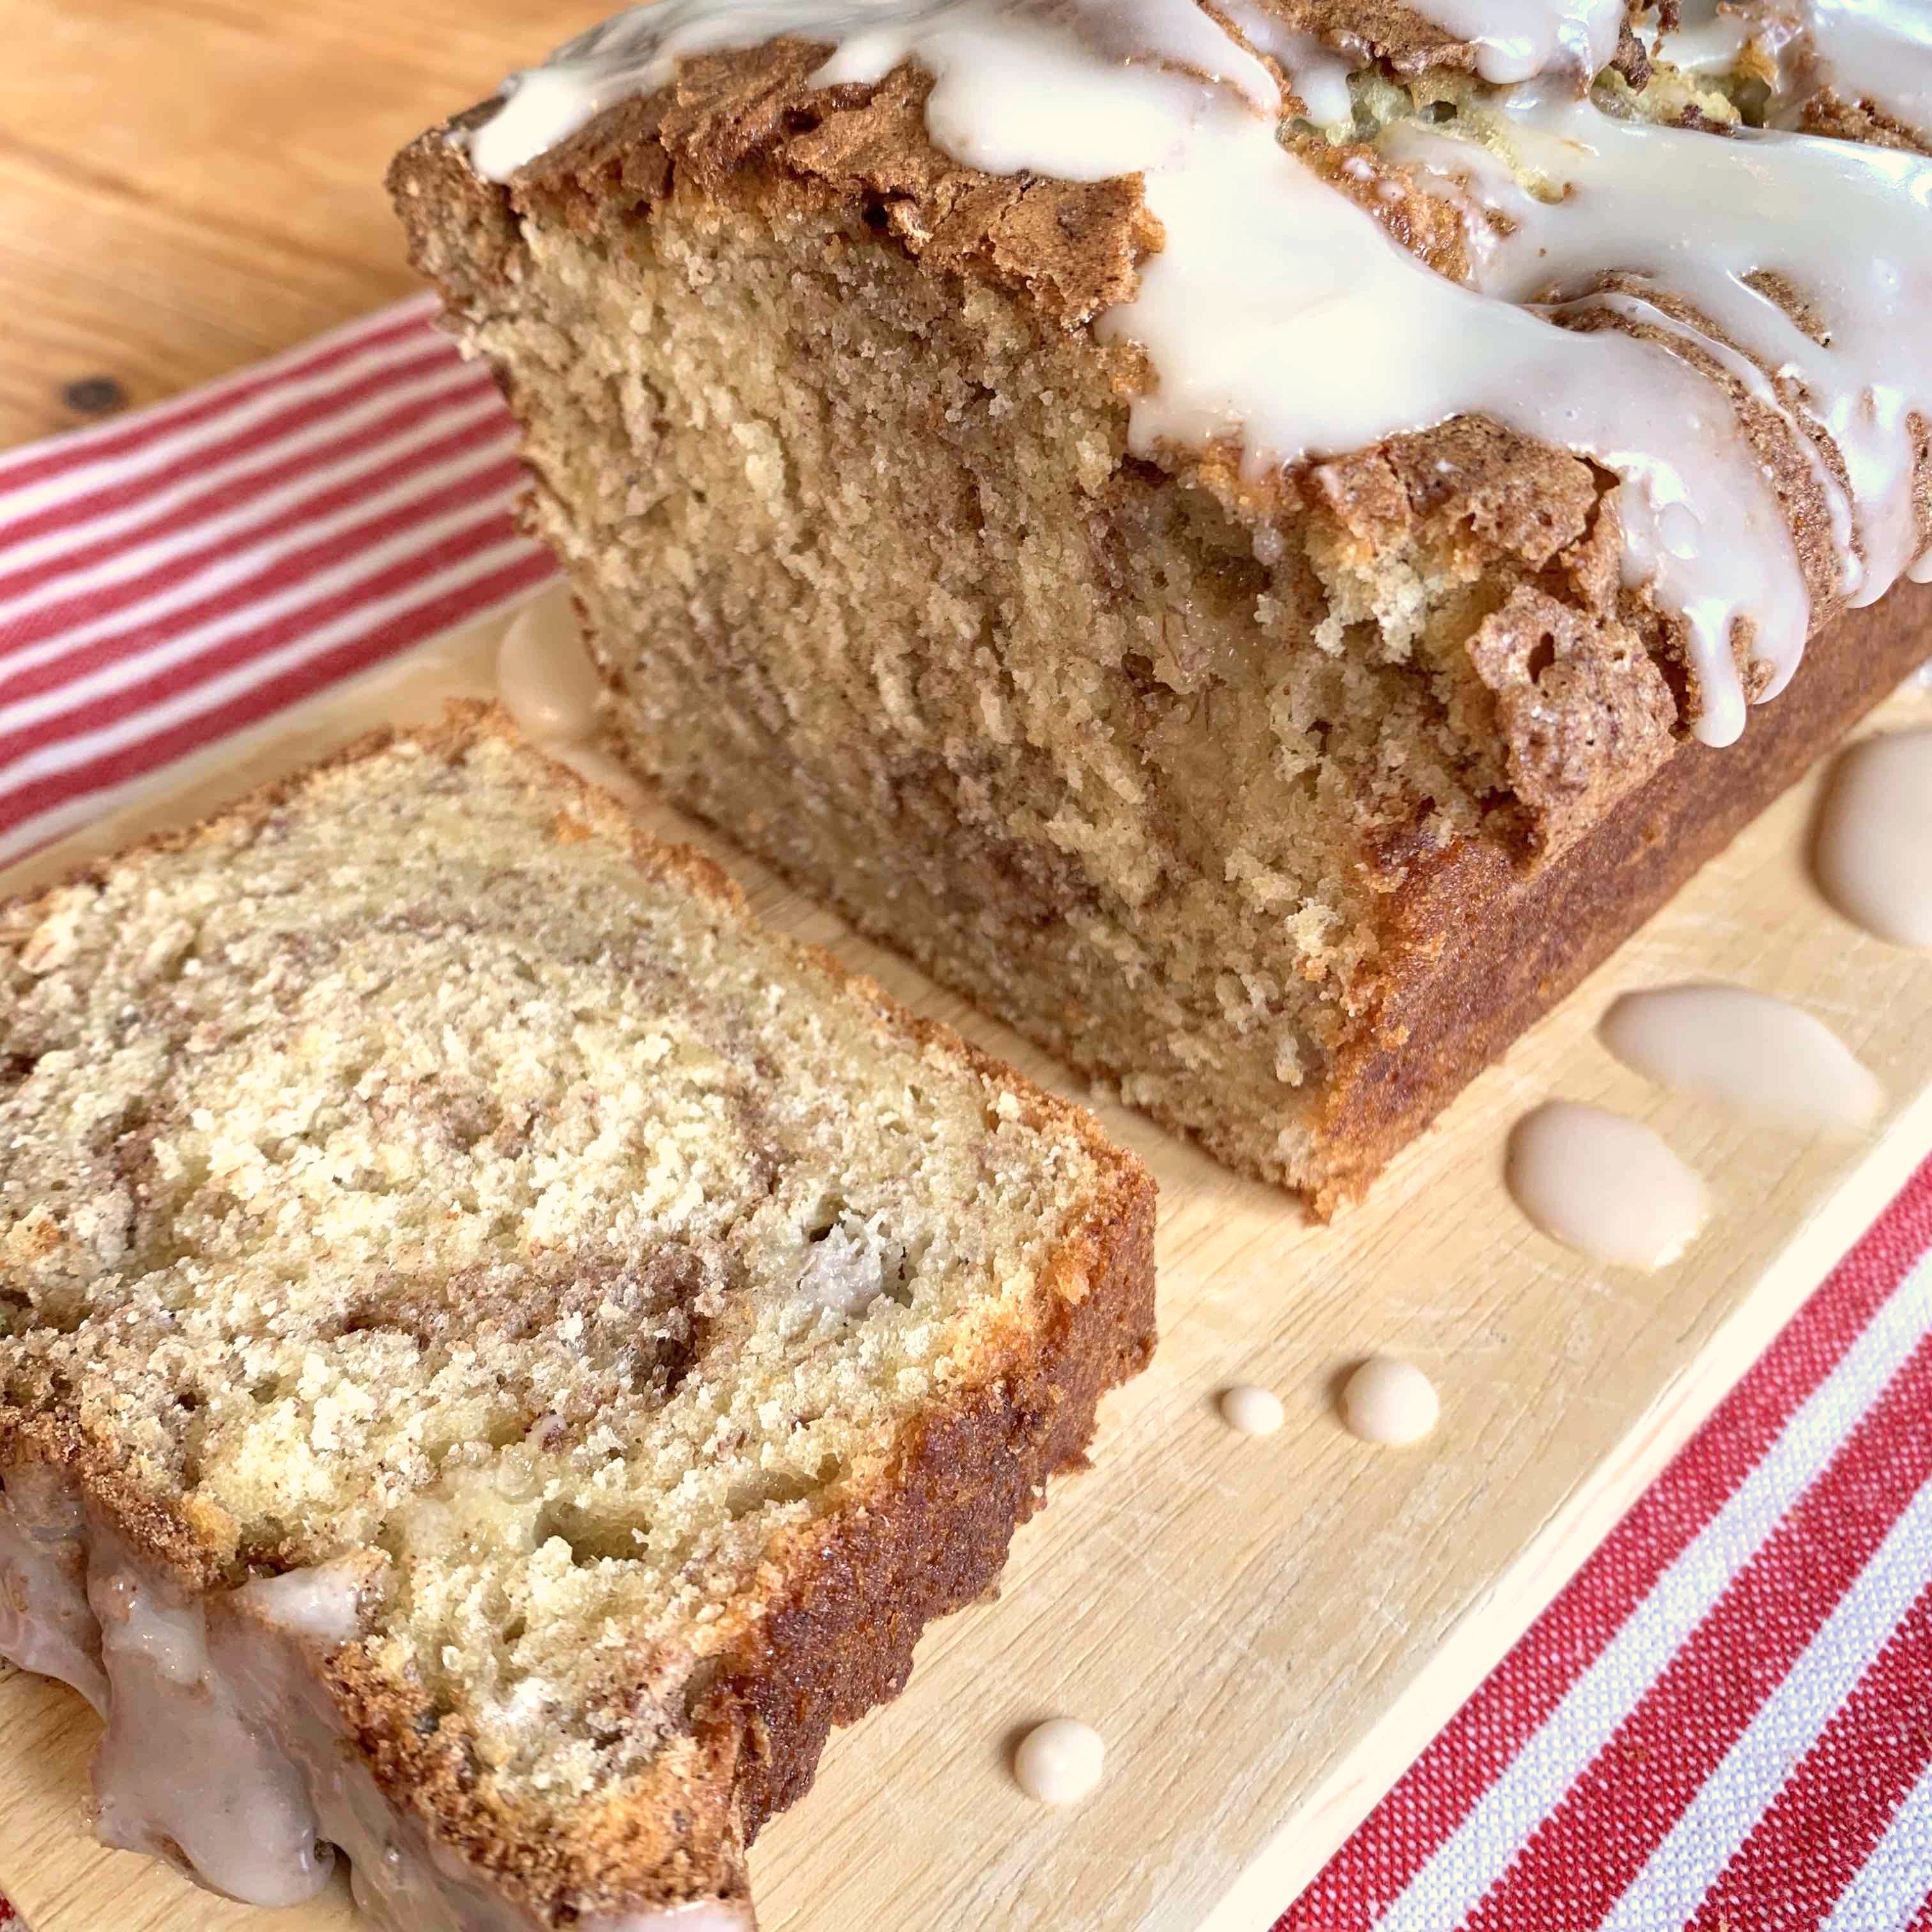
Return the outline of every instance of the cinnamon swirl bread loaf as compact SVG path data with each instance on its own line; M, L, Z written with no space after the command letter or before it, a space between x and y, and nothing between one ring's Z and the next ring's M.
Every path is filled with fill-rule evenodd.
M1932 164L1922 157L1929 57L1906 14L1801 6L1627 10L1622 0L1141 0L670 2L620 16L410 148L392 178L412 248L465 346L493 366L523 427L532 524L567 566L608 686L608 719L640 772L993 1012L1228 1161L1330 1205L1353 1193L1482 1065L1640 920L1926 651L1924 598L1894 583L1926 570L1932 380Z

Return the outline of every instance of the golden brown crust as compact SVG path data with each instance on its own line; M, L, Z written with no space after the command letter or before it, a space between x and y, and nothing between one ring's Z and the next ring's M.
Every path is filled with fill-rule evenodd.
M1508 772L1516 797L1533 817L1542 854L1552 856L1604 817L1642 776L1654 770L1672 752L1676 700L1639 640L1614 622L1593 622L1571 607L1526 584L1480 625L1468 648L1472 665L1495 698L1498 730L1508 748Z
M1459 538L1485 556L1541 572L1586 539L1598 518L1605 488L1587 464L1484 418L1464 416L1429 430L1393 437L1372 448L1321 464L1310 472L1304 487L1311 503L1327 513L1366 559L1432 540ZM1588 597L1600 580L1594 578L1570 586Z
M1412 861L1406 881L1388 902L1384 947L1400 965L1378 987L1329 1088L1319 1130L1333 1176L1318 1204L1325 1212L1348 1203L1490 1060L1564 996L1926 656L1932 592L1908 585L1870 609L1847 614L1814 641L1790 686L1774 702L1754 710L1743 740L1721 750L1682 742L1651 778L1552 864L1525 869L1489 843L1466 840Z
M1083 1463L1099 1396L1145 1366L1154 1342L1152 1190L1125 1185L1124 1178L1067 1245L1040 1290L1046 1306L1039 1352L962 1406L927 1419L881 1501L798 1571L800 1581L728 1666L714 1695L714 1708L736 1718L754 1748L738 1780L748 1837L803 1793L829 1729L897 1694L910 1670L913 1648L926 1622L977 1600L999 1572L1013 1528L1038 1508L1048 1477Z
M448 259L483 281L500 273L515 232L509 212L592 232L620 209L626 220L642 220L678 185L728 202L754 202L776 212L860 209L868 230L938 270L956 272L1027 293L1048 316L1071 328L1133 293L1137 262L1160 244L1160 226L1143 206L1138 177L1086 184L984 174L946 157L926 134L924 112L931 77L908 64L874 85L814 88L808 80L828 50L823 46L782 39L742 52L700 56L682 64L674 83L653 95L622 101L498 189L479 182L439 129L400 155L389 178L412 236L418 266L432 274L446 272L412 213L424 202L460 205L468 235ZM450 125L464 126L488 111L479 108Z
M926 1621L977 1598L999 1571L1013 1528L1036 1508L1048 1477L1081 1460L1102 1394L1144 1366L1154 1346L1153 1181L1138 1160L1107 1140L1088 1112L1036 1087L938 1023L911 1014L822 950L770 936L827 981L827 994L861 1000L883 1027L1018 1104L1030 1125L1078 1140L1100 1171L1083 1217L1057 1246L1033 1292L1030 1321L1014 1326L981 1381L921 1418L878 1483L802 1528L772 1560L763 1618L746 1617L742 1642L710 1672L686 1737L673 1740L644 1798L608 1802L571 1833L520 1814L487 1791L460 1725L436 1719L420 1692L385 1675L358 1644L328 1658L326 1678L338 1717L387 1797L541 1922L562 1928L583 1915L736 1893L745 1844L764 1820L807 1789L827 1732L902 1688L915 1640ZM742 890L704 854L655 839L613 796L526 746L500 706L460 700L432 726L370 733L307 769L258 789L211 818L93 862L59 884L0 907L0 932L32 925L50 894L154 854L246 835L317 777L405 742L452 760L487 736L523 746L561 809L620 841L652 877L676 882L732 920L746 918ZM88 1436L56 1403L34 1414L0 1404L0 1466L46 1460L70 1471L122 1537L197 1592L233 1583L233 1550L208 1523L164 1504L116 1443Z

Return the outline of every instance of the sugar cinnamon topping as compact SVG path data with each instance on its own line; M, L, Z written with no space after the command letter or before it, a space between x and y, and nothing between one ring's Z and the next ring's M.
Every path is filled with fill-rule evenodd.
M1689 662L1697 735L1722 745L1742 732L1748 705L1784 688L1816 621L1839 602L1869 603L1901 576L1932 574L1921 467L1932 392L1932 347L1918 322L1932 294L1932 164L1912 154L1795 133L1619 118L1578 86L1624 44L1624 9L1606 0L1435 0L1418 9L1203 7L1190 0L674 0L622 14L509 84L501 110L463 136L478 172L504 180L620 100L663 90L690 56L788 38L832 49L806 76L813 88L885 91L902 72L928 77L923 130L940 154L986 176L1091 184L1137 180L1160 243L1094 323L1101 340L1139 352L1151 374L1130 421L1137 454L1232 448L1250 483L1463 416L1484 416L1615 475L1626 589L1648 596L1678 628ZM1433 22L1490 88L1467 82L1446 128L1407 117L1386 124L1363 164L1462 200L1480 232L1460 284L1402 247L1345 181L1278 137L1286 122L1339 118L1334 48L1364 61L1385 37L1385 12ZM1898 50L1898 112L1912 112L1918 28L1899 5L1814 0L1795 28L1786 14L1762 29L1785 52L1781 86L1829 74L1868 100L1874 46Z

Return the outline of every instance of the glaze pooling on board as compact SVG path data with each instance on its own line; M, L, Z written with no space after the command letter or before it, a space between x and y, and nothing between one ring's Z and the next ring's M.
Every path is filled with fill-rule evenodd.
M551 585L518 610L504 631L496 660L500 699L526 736L537 744L580 740L590 736L596 724L601 683L584 641L574 602L562 585Z
M0 1496L0 1656L79 1689L107 1720L94 1762L95 1831L104 1843L163 1858L213 1889L248 1904L287 1906L314 1898L328 1879L338 1847L351 1860L350 1888L358 1907L381 1932L543 1932L532 1915L482 1888L464 1862L389 1802L349 1742L320 1672L322 1657L356 1636L362 1596L380 1558L355 1558L205 1594L191 1594L160 1566L143 1558L85 1504L73 1480L50 1465L10 1466ZM748 1909L729 1899L580 1919L580 1932L754 1932Z
M556 584L540 594L512 618L500 643L495 659L496 694L519 728L545 755L635 811L649 805L649 794L636 776L595 742L600 686L573 602L563 586Z
M1812 850L1813 873L1824 896L1844 916L1882 940L1913 948L1932 949L1932 730L1892 732L1864 740L1843 752L1832 770L1820 807Z
M1710 1217L1711 1199L1702 1179L1648 1126L1601 1108L1556 1100L1544 1104L1517 1123L1509 1138L1505 1178L1511 1197L1528 1219L1553 1239L1604 1263L1654 1271L1678 1259Z
M1704 984L1645 989L1624 994L1612 1004L1598 1029L1604 1045L1623 1064L1658 1084L1706 1099L1738 1113L1802 1131L1856 1132L1871 1128L1882 1110L1886 1095L1878 1080L1820 1019L1787 1001L1740 986Z
M1862 603L1931 566L1912 497L1916 412L1932 412L1932 343L1919 320L1932 304L1932 164L1917 156L1778 132L1730 137L1617 120L1554 80L1499 92L1492 118L1550 200L1532 196L1488 149L1409 127L1391 139L1517 225L1480 254L1477 287L1438 275L1277 141L1286 103L1256 47L1293 67L1297 46L1269 33L1249 6L1232 17L1246 45L1190 0L674 0L620 16L512 82L498 114L465 137L478 172L502 180L619 99L664 84L680 56L794 33L833 45L818 82L873 82L908 60L933 74L926 124L940 148L974 168L1089 181L1137 173L1166 239L1143 266L1137 295L1097 318L1097 334L1144 351L1156 380L1132 405L1130 436L1137 454L1238 442L1248 476L1346 453L1462 415L1477 414L1590 459L1616 476L1626 578L1682 623L1695 674L1697 734L1724 744L1742 731L1748 700L1775 694L1798 662L1813 612L1786 515L1723 386L1661 343L1593 326L1603 313L1640 320L1718 361L1792 429L1824 496L1846 598ZM1482 29L1478 65L1497 80L1601 62L1623 14L1606 0L1436 0L1428 12L1454 32ZM1816 320L1816 339L1762 289L1766 274L1786 279ZM1339 112L1336 77L1303 56L1324 116ZM1651 292L1697 310L1703 323L1665 317Z

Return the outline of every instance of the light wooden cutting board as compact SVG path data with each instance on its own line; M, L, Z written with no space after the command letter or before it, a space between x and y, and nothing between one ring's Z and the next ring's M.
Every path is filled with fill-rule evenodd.
M1058 1485L1048 1510L1017 1537L1001 1595L929 1630L907 1694L832 1742L813 1792L755 1848L753 1877L767 1932L958 1932L964 1928L1251 1931L1266 1926L1521 1632L1932 1145L1932 962L1865 938L1821 904L1802 866L1812 785L1786 799L1462 1099L1353 1215L1328 1229L1115 1107L1100 1111L1159 1175L1161 1349L1150 1371L1106 1402L1093 1471ZM1602 1052L1592 1031L1610 998L1626 988L1719 976L1794 999L1829 1022L1886 1081L1894 1103L1876 1137L1832 1143L1751 1126L1646 1087ZM37 1932L319 1932L352 1922L343 1897L272 1918L208 1898L164 1870L92 1844L80 1818L95 1720L71 1694L16 1674L0 1683L0 1882ZM1650 1121L1712 1182L1718 1214L1683 1262L1655 1277L1604 1270L1552 1244L1519 1218L1500 1184L1501 1148L1511 1121L1546 1095L1604 1102ZM484 626L313 707L182 788L0 878L11 891L161 821L187 816L382 718L433 712L447 694L484 687L493 638ZM718 852L774 925L814 938L1050 1086L1069 1086L1054 1064L666 811L652 821ZM1349 1364L1382 1349L1412 1357L1433 1376L1444 1400L1439 1432L1408 1450L1364 1446L1340 1426L1334 1392ZM1008 1775L1012 1741L1032 1720L1064 1712L1092 1721L1108 1741L1107 1780L1083 1806L1056 1813L1027 1801ZM1242 1438L1217 1419L1216 1392L1239 1379L1278 1390L1289 1420L1273 1438ZM1932 701L1901 694L1876 723L1928 721Z

